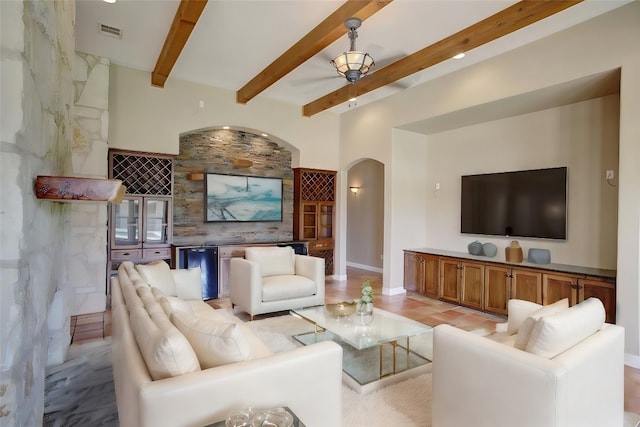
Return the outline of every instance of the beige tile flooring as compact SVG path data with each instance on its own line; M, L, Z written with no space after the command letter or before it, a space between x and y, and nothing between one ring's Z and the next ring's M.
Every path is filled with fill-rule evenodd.
M333 303L343 301L350 301L359 297L360 293L360 284L367 279L371 280L375 294L375 306L379 308L405 316L432 326L447 323L465 330L472 330L481 329L494 330L496 323L505 322L505 317L492 315L466 308L453 305L412 293L406 295L386 296L381 293L382 280L381 274L355 269L347 269L347 281L326 280L326 303ZM103 313L88 314L72 317L71 322L72 343L111 336L111 313L107 311ZM625 391L624 404L625 410L640 414L640 370L625 366ZM228 299L209 301L213 305L231 307Z

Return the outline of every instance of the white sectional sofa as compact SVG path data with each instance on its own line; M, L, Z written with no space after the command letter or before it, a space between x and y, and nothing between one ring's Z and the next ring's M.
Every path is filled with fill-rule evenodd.
M595 298L589 299L570 308L566 299L545 307L530 302L515 300L509 301L509 316L506 330L490 339L446 325L437 326L434 331L432 427L617 427L623 425L624 403L624 331L622 327L604 323L605 313L601 301Z
M341 420L341 397L342 349L335 343L325 342L275 354L243 323L223 310L216 310L200 299L200 271L170 270L164 262L139 267L125 261L119 267L117 277L112 278L112 316L113 370L120 425L124 427L156 427L203 426L225 419L228 414L248 406L259 408L289 406L308 427L340 426Z

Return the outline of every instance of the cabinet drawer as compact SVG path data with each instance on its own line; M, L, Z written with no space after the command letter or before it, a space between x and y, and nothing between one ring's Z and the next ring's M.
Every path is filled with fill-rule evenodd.
M136 260L142 258L142 250L137 249L135 250L111 250L111 260L115 261Z
M144 259L165 259L171 257L171 252L170 248L153 248L149 249L144 249L142 254Z
M310 241L308 245L308 249L309 251L318 250L324 250L333 249L334 245L334 244L333 240L323 240L321 241Z

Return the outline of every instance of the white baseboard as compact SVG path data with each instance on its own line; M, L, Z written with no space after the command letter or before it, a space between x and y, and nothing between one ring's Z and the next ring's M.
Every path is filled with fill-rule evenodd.
M382 293L385 295L391 296L398 295L402 295L406 294L406 289L405 289L401 287L390 288L386 288L382 287Z
M371 271L379 273L383 273L383 269L378 267L371 266L357 263L347 261L346 263L347 267L350 267L364 270Z
M346 281L347 279L347 275L333 274L335 275L328 276L327 279L330 279L338 281Z
M640 356L627 353L625 353L624 357L624 361L625 365L638 369L640 369Z

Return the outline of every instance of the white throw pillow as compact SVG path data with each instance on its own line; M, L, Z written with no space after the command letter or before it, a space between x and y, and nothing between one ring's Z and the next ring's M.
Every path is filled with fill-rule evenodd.
M510 299L508 302L508 316L507 335L513 335L517 333L522 324L529 316L543 307L542 305L529 301L517 299Z
M295 274L295 251L290 247L251 247L245 249L245 259L259 264L261 268L261 277L279 275L291 275Z
M178 297L173 297L158 293L157 295L154 291L156 299L162 308L166 315L170 318L171 314L175 312L179 312L189 316L193 316L194 314L192 309L190 305L186 302Z
M184 336L171 324L163 313L164 319L157 315L150 316L143 307L135 306L130 313L130 320L133 333L150 375L154 380L158 380L201 370L199 363L193 350Z
M137 293L136 290L130 281L121 281L120 284L122 293L127 307L130 312L134 306L138 306L143 307L144 305Z
M526 351L536 355L550 359L576 345L596 332L603 326L605 319L605 310L601 301L597 298L589 298L581 303L555 314L541 317L536 323L527 344Z
M169 265L164 261L159 260L146 264L137 264L136 268L144 280L152 287L156 287L162 290L166 295L177 296L175 283Z
M554 314L567 309L569 306L567 297L554 303L544 306L527 317L520 327L517 333L514 347L522 350L526 349L531 333L538 319L544 316Z
M182 269L172 269L171 271L176 288L176 292L178 297L184 300L202 300L202 281L201 277L202 272L200 267L194 267L196 268Z
M198 319L178 312L174 312L171 319L177 328L188 340L194 350L203 369L246 360L252 358L249 345L239 325L233 322L219 322L206 319Z

